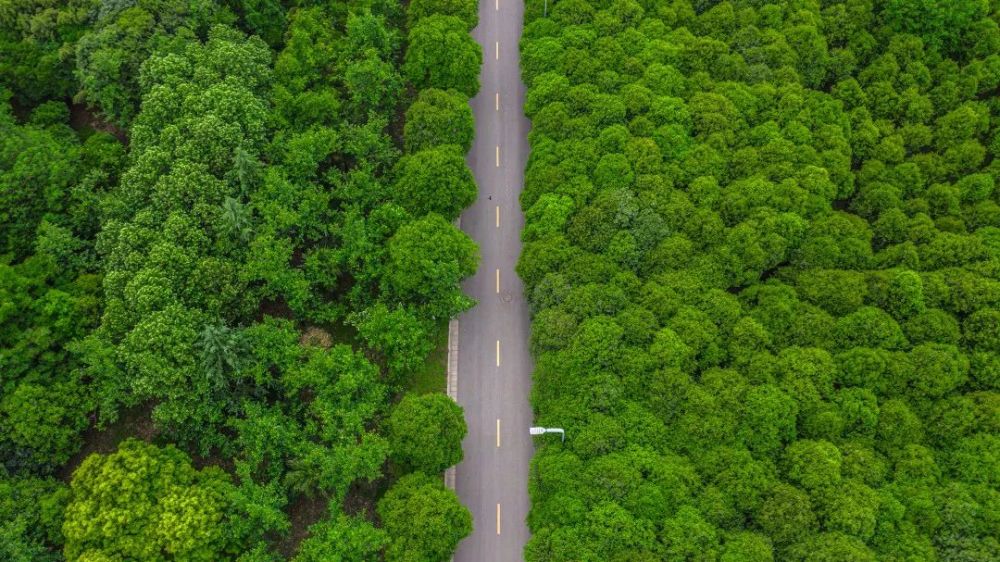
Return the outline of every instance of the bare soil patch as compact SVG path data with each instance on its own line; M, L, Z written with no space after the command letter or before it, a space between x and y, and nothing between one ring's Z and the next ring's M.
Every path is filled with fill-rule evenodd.
M277 543L276 548L279 553L286 558L291 558L297 551L301 542L309 535L309 527L327 516L329 502L326 498L319 496L310 498L303 495L298 497L286 507L286 511L289 515L291 526L289 534Z
M95 453L104 454L109 454L116 451L120 443L127 438L136 438L150 443L157 435L157 430L151 419L152 403L129 408L120 413L119 419L102 430L93 425L83 433L84 444L81 449L59 470L58 477L65 482L69 482L75 469L90 455Z

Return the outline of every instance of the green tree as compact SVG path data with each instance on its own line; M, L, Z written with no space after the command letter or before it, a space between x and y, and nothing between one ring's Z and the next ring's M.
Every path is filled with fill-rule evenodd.
M788 446L785 452L785 470L789 480L800 485L808 490L838 485L841 477L840 471L842 460L840 452L834 444L823 441L799 440Z
M234 238L246 216L227 221L226 197L239 201L240 192L253 182L251 175L232 172L234 162L247 160L262 146L267 110L259 95L270 76L270 54L263 42L219 25L211 29L206 43L191 42L182 54L158 52L142 64L144 102L132 128L130 169L122 176L122 185L107 203L108 215L98 243L105 257L105 294L107 305L98 336L117 350L117 369L100 373L102 396L115 396L118 404L135 404L156 398L153 419L177 439L197 442L200 452L222 444L224 438L219 432L226 410L236 403L234 379L241 345L225 330L205 329L206 324L239 324L255 310L258 297L247 290L257 271L246 246ZM274 255L257 252L254 260L274 259Z
M336 75L327 70L337 62L338 57L335 28L331 25L326 13L321 7L302 7L290 13L284 48L278 53L274 63L274 75L273 92L275 103L275 116L282 129L303 131L313 125L330 125L339 122L341 116L342 96L337 88Z
M478 24L478 3L473 0L413 0L408 7L407 12L410 28L427 16L440 15L456 16L466 23L467 29L471 31Z
M475 181L458 147L449 144L439 147L409 154L400 159L396 169L396 181L394 185L394 198L398 204L418 217L431 213L435 213L450 221L458 217L462 210L474 201L476 194L476 186Z
M795 487L785 484L778 484L770 493L755 516L755 520L772 540L779 546L794 543L817 527L817 521L808 495Z
M445 90L453 89L469 97L475 96L479 88L479 70L482 63L482 50L469 34L465 22L455 16L441 15L432 15L419 20L409 32L409 43L402 71L412 84L419 89L434 88Z
M796 437L796 419L798 412L798 404L789 396L779 388L772 385L763 385L750 388L745 395L744 402L743 424L741 430L741 436L751 450L767 455L772 454L780 450L784 444L791 442Z
M45 386L23 383L0 401L0 425L7 440L31 454L35 461L41 465L58 466L66 462L82 445L81 432L89 426L87 414L93 407L92 401L85 395L86 389L75 380Z
M710 560L718 557L719 545L718 530L704 520L698 510L688 505L680 509L675 516L666 520L663 527L662 534L665 555L673 560L693 561L698 560Z
M121 126L128 126L137 114L142 92L140 88L140 66L155 50L183 50L183 44L197 34L204 34L212 23L224 23L226 15L215 3L199 0L195 2L157 2L143 0L132 5L106 5L99 15L94 29L80 38L76 45L76 77L80 85L79 98L99 110L111 121Z
M760 534L749 532L740 532L727 537L724 541L722 551L719 558L720 562L769 562L774 560L773 548L770 540Z
M441 319L448 318L470 307L472 303L461 292L457 283L474 272L478 262L478 251L474 242L439 215L430 214L425 217L404 225L387 242L388 257L381 283L382 287L391 297L415 304L421 312L431 318Z
M292 562L367 562L376 559L387 541L385 532L372 526L369 522L359 518L336 514L327 519L311 525L309 529L309 535L300 545L296 555L292 558Z
M312 496L320 493L342 502L354 480L363 479L372 481L381 475L381 469L390 450L384 437L369 430L386 399L386 387L380 383L378 368L346 345L340 344L328 350L311 348L303 353L304 362L287 369L281 376L288 408L313 438L294 443L288 463L289 469L285 476L286 484L294 491Z
M75 43L87 30L92 11L98 4L92 0L73 0L56 4L40 0L20 0L9 4L0 17L0 49L5 55L0 62L0 82L10 89L20 102L30 105L48 99L71 97L75 90L73 75L73 55Z
M587 514L583 529L584 536L588 539L589 544L600 549L601 555L609 560L620 560L626 558L632 558L638 560L649 560L656 548L655 533L652 525L647 521L633 517L627 510L611 502L602 502Z
M387 562L407 562L411 561L444 562L451 557L458 542L472 532L472 520L468 510L460 504L454 492L445 488L439 480L420 473L413 473L399 479L378 502L378 512L388 539L385 555Z
M75 140L66 122L52 124L46 127L29 124L19 125L15 122L5 91L0 89L0 179L0 254L10 254L19 261L31 253L36 230L46 215L55 216L68 211L71 189L88 170L82 159L81 146Z
M27 524L21 521L13 521L0 524L0 555L12 562L28 562L57 560L55 556L42 544L33 542L25 536L27 528Z
M986 16L991 9L987 0L974 0L967 2L934 2L930 0L891 0L884 5L883 16L887 24L895 30L920 35L931 48L942 47L947 50L957 48L963 32L975 21Z
M821 533L810 536L802 542L796 544L788 549L788 560L807 562L824 562L838 560L857 560L863 562L873 562L877 559L874 553L860 540L840 533Z
M433 348L432 331L428 323L408 308L398 307L390 309L383 303L379 302L372 306L349 316L348 320L358 331L359 335L371 351L383 357L392 380L399 382L406 375L411 373L422 365Z
M1000 154L1000 138L989 129L996 109L985 101L1000 82L1000 33L995 2L916 1L795 3L682 1L666 4L564 0L528 7L520 51L532 145L520 202L525 213L524 246L518 266L532 313L533 403L538 418L576 426L571 460L539 450L536 470L561 473L533 475L528 561L645 559L812 560L991 559L994 542L979 540L979 497L950 485L957 479L994 494L995 440L977 424L982 415L969 394L995 388L1000 377L995 310L1000 300L994 262L1000 248L992 158ZM659 474L629 467L616 456L639 443L656 454L672 451L696 468L697 491L678 505L658 495ZM650 553L638 538L650 521L659 534L658 550ZM956 498L954 512L945 513L938 494Z
M55 562L61 558L54 551L60 550L64 540L61 530L63 515L71 493L66 485L51 478L41 478L17 476L11 478L4 469L0 469L0 535L0 553L8 560L21 562L50 561Z
M282 41L287 22L287 11L280 1L274 0L230 0L228 2L241 17L247 29L264 40L273 47L277 47Z
M349 96L348 110L357 115L365 115L371 112L387 113L395 107L399 99L403 85L401 77L393 64L370 50L364 56L349 62L344 70L344 83Z
M456 145L465 153L471 148L474 132L473 114L466 97L455 91L448 91L429 88L419 92L416 99L407 110L404 128L404 144L407 152L411 153L448 144Z
M145 559L161 557L173 560L215 560L233 552L234 545L226 530L230 498L234 490L229 478L221 469L210 467L200 471L193 468L188 456L171 446L161 448L135 440L125 440L114 454L89 456L74 473L70 486L73 496L67 508L63 531L66 538L65 555L68 560L89 560L95 557Z
M462 460L462 441L467 431L462 408L449 397L438 393L422 395L406 395L394 408L388 422L388 435L393 459L408 471L418 471L427 474L437 474Z

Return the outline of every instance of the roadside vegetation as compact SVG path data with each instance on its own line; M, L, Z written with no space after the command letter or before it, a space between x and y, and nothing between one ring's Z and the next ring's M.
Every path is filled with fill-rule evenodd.
M529 4L521 52L532 146L522 201L527 217L519 269L533 311L534 405L539 425L566 427L566 443L540 440L532 468L529 561L983 561L1000 559L1000 192L996 190L1000 159L1000 12L994 1L836 0L556 0Z
M196 560L215 561L448 560L458 541L472 531L470 514L442 484L441 471L461 459L462 409L441 394L407 394L406 389L421 388L444 323L473 304L458 286L478 265L478 248L450 222L475 198L475 185L463 159L473 134L468 99L477 89L481 54L468 32L475 23L474 2L413 2L409 12L396 0L337 2L194 1L64 2L17 0L0 7L0 559L13 561Z

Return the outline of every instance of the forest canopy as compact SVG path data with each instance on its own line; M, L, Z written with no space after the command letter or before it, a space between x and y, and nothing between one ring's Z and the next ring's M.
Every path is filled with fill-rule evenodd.
M123 560L234 560L242 562L360 560L446 560L471 527L470 513L443 484L442 471L462 459L463 410L443 393L442 330L450 318L473 305L458 286L478 265L477 245L450 222L475 198L476 187L463 158L473 139L468 97L476 93L481 53L468 32L475 23L475 2L401 2L390 0L335 2L251 0L130 0L125 2L14 0L0 5L0 560L19 562ZM451 58L444 75L426 65Z
M519 269L532 308L533 402L540 425L566 427L566 443L540 441L532 467L529 562L638 560L807 561L993 560L1000 558L997 518L1000 508L1000 268L999 154L1000 13L995 2L913 0L727 0L556 0L529 4L521 50L532 148L521 202L527 217Z
M528 562L739 561L981 562L1000 560L1000 4L990 0L551 0L528 2L520 54L532 146L521 201L526 216L519 270L532 311L533 405L537 424L566 428L566 442L539 440L531 472ZM482 52L472 36L480 4L471 0L126 0L0 1L0 559L21 562L165 560L446 562L474 523L440 473L462 459L462 409L439 391L443 326L474 304L459 288L480 264L476 244L452 223L477 196L465 158L474 136L469 98L478 92Z

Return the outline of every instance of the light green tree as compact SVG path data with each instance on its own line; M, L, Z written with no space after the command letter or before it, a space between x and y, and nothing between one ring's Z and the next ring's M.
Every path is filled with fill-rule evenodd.
M103 559L169 560L214 561L232 553L233 545L227 531L226 521L230 498L235 490L229 478L220 468L212 467L197 471L186 455L172 446L161 448L131 439L123 442L116 452L106 455L94 454L87 458L75 472L71 483L72 499L67 507L63 531L66 538L65 555L68 561Z

